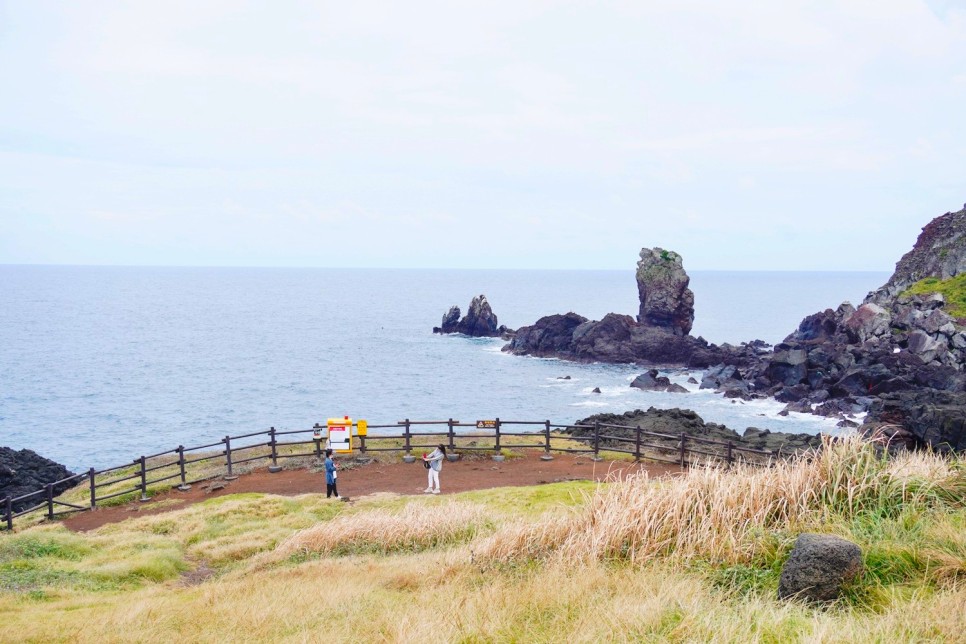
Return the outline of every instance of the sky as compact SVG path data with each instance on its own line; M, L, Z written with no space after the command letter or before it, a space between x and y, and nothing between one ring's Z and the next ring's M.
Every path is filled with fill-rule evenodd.
M0 264L608 269L633 269L641 248L658 246L680 252L688 270L891 270L928 221L966 203L966 0L809 0L550 2L532 0L461 2L132 1L70 2L0 0Z

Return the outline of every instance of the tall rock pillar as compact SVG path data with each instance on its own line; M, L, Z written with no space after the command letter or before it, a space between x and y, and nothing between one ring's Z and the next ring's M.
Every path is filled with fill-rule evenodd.
M639 315L637 319L640 324L665 330L676 335L688 335L693 325L694 313L694 294L688 287L690 279L683 267L683 261L679 254L659 248L649 249L645 248L641 250L636 275L640 301Z

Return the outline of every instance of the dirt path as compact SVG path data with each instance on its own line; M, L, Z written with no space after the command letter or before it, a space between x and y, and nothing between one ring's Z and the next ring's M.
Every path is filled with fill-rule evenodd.
M544 461L539 458L542 452L526 452L522 457L496 462L487 458L464 459L454 463L445 463L440 477L443 494L498 487L535 485L570 480L603 480L610 476L625 475L646 469L651 477L680 473L680 468L672 465L607 461L595 462L585 455L555 455L553 461ZM295 469L272 473L263 467L230 482L219 479L195 485L187 492L172 490L157 495L147 502L133 502L125 505L101 508L76 514L64 520L65 526L76 531L85 531L133 517L172 511L217 496L249 492L288 495L325 492L325 474L305 469ZM340 470L338 484L340 495L356 498L379 492L419 495L427 485L426 472L421 462L410 463L371 463Z

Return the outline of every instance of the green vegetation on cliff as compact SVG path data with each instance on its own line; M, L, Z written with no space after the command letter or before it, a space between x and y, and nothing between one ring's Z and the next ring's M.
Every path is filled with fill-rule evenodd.
M911 295L928 295L936 293L942 294L945 299L945 309L948 314L958 318L966 318L966 272L945 280L933 277L926 278L915 283L902 293L900 297Z

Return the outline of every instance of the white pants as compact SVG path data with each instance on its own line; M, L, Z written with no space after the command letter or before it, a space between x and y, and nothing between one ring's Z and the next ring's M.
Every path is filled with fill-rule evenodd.
M427 470L428 474L428 489L440 490L439 477L439 472L431 467Z

